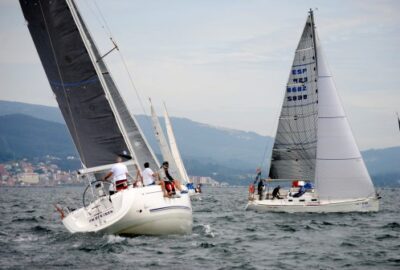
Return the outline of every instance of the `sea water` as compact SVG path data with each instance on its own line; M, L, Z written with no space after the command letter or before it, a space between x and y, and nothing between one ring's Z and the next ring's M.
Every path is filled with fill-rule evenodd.
M383 189L379 191L382 196L381 209L378 213L315 214L256 213L244 210L247 200L247 191L246 187L234 188L204 188L201 200L193 201L193 231L190 235L152 236L143 236L129 237L89 233L85 234L70 234L63 226L58 215L53 208L53 203L58 202L80 207L83 187L53 188L10 188L0 187L0 269L340 269L400 269L400 210L399 189Z

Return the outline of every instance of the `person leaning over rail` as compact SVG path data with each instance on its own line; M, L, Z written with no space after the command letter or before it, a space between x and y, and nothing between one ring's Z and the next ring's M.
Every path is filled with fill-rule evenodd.
M117 192L128 188L128 184L127 177L128 176L132 179L134 179L129 173L126 165L122 163L122 159L119 155L116 159L116 163L112 166L110 172L105 176L103 180L106 181L113 175L113 179L109 182L111 182L109 189L109 191L110 195L111 195Z
M161 181L161 186L165 197L170 197L174 195L175 195L175 187L183 194L188 192L186 190L182 190L181 184L179 180L173 178L170 174L168 170L169 168L169 163L166 161L164 161L159 172L159 177Z

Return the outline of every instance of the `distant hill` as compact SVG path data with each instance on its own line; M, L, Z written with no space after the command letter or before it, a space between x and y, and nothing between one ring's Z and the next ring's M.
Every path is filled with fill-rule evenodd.
M378 149L374 149L363 151L362 155L368 168L370 173L374 175L378 174L382 174L388 172L396 173L400 173L400 147L390 147L392 148Z
M69 134L64 124L57 123L35 118L24 114L12 114L0 116L0 160L1 162L13 159L30 158L44 156L49 154L64 157L73 155L77 155Z
M189 120L190 119L172 117L171 119L178 144L189 174L196 175L210 176L221 181L226 181L232 184L246 184L250 181L247 175L252 174L261 161L266 145L271 146L272 138L251 132L219 128ZM0 101L0 162L16 158L35 157L48 154L58 156L75 155L76 151L58 108L14 102ZM383 149L373 149L361 152L369 171L375 183L384 186L400 185L400 167L397 163L400 159L400 147L394 147ZM136 117L149 143L158 155L160 154L152 129L150 118L141 114ZM161 123L164 129L164 122L161 118Z
M190 119L172 117L171 120L178 145L184 159L188 159L193 158L210 162L214 162L232 168L247 168L253 170L260 163L267 143L271 143L273 138L262 136L253 132L249 132L219 128L189 120ZM151 121L149 117L141 115L137 115L136 117L144 133L150 144L154 149L158 149L157 143L152 130ZM161 126L165 130L164 118L160 118Z
M272 138L259 135L253 132L247 132L235 130L219 128L208 125L195 122L188 119L171 117L171 120L180 150L189 174L198 175L210 176L222 181L226 181L238 184L242 182L242 176L254 172L254 168L258 166L261 161L267 142L271 142ZM47 131L52 134L52 126L55 124L59 125L64 122L58 107L50 107L14 102L0 101L0 115L8 117L0 119L0 125L10 117L14 119L13 127L18 126L26 126L27 119L22 119L12 115L17 113L21 116L20 112L28 114L32 117L40 118L42 120L48 120L49 128L41 126L42 131ZM158 155L160 152L154 136L150 118L143 115L138 115L136 117L148 141ZM32 148L28 148L24 147L20 148L9 147L8 150L13 149L14 155L8 155L4 156L5 151L1 152L3 160L12 156L33 156L41 152ZM18 138L24 141L23 146L29 141L35 141L33 145L37 145L36 140L42 141L34 136ZM73 146L70 144L69 152L75 151ZM163 119L160 119L163 128L165 128ZM22 128L25 132L29 133L29 130ZM66 132L66 128L63 124L63 131ZM7 130L1 131L7 134ZM49 154L59 153L55 151ZM10 136L5 136L10 140Z
M400 168L399 164L400 158L400 147L390 147L392 148L378 149L373 149L362 152L363 157L369 172L374 181L374 183L380 186L400 186Z
M17 114L23 114L31 116L36 118L64 124L65 122L62 116L61 112L58 107L53 107L17 102L4 101L0 100L0 116L4 115Z
M272 144L272 138L267 136L262 136L253 132L249 132L215 127L205 124L195 122L185 118L170 117L173 125L176 138L182 155L184 159L197 159L207 161L207 163L218 163L232 169L245 168L252 171L261 161L266 145ZM0 115L17 114L24 114L41 119L65 124L60 111L57 107L52 107L22 103L18 102L0 101ZM160 152L153 133L150 117L142 115L135 115L148 141L158 155ZM161 124L165 131L164 120L160 118Z

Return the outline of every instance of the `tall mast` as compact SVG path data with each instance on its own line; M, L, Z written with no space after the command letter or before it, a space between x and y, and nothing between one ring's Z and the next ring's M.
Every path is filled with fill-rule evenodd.
M286 86L284 99L280 115L272 153L270 169L270 175L272 179L315 179L315 169L317 145L317 127L318 103L317 82L318 78L317 74L316 59L315 33L311 10L307 17L305 25L295 52L293 61Z
M89 31L85 25L73 0L66 0L70 8L83 40L91 57L92 62L99 77L112 110L116 116L117 123L125 140L129 150L139 168L143 168L144 162L149 162L151 167L158 170L159 164L154 154L142 132L135 118L129 111L123 98L119 92L102 58L96 46L94 41L91 37Z
M317 80L318 78L318 61L316 43L316 38L315 25L313 11L311 8L309 12L311 21L312 35L314 47L314 53L317 76Z
M94 67L99 78L102 86L105 92L107 99L108 100L116 119L118 127L119 127L130 152L129 155L133 155L135 163L137 163L137 158L134 153L133 148L127 136L127 133L125 129L119 114L114 103L112 98L111 98L107 83L106 83L103 75L98 64L98 61L92 48L95 44L91 42L85 32L83 23L80 19L80 17L78 14L77 8L73 0L66 0L67 4L71 11L72 16L76 24L81 36L84 43L91 59Z

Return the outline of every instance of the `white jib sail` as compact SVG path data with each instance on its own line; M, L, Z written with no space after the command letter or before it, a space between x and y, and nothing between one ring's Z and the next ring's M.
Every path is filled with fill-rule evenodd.
M151 101L150 102L151 110L151 114L153 126L154 133L160 148L161 153L163 158L163 161L168 161L169 165L169 173L170 173L172 177L181 181L182 177L179 172L174 158L173 157L169 146L163 131L160 124L159 120L153 107Z
M321 199L340 199L363 198L373 196L375 192L372 182L354 138L345 113L342 106L330 71L325 61L321 46L316 35L316 40L318 67L318 118L317 145L316 178L316 187Z
M178 148L175 137L170 119L168 113L165 103L164 104L164 116L167 134L169 144L174 161L175 160L177 168L182 178L179 180L181 180L183 184L189 183L191 182L186 171L185 167Z

